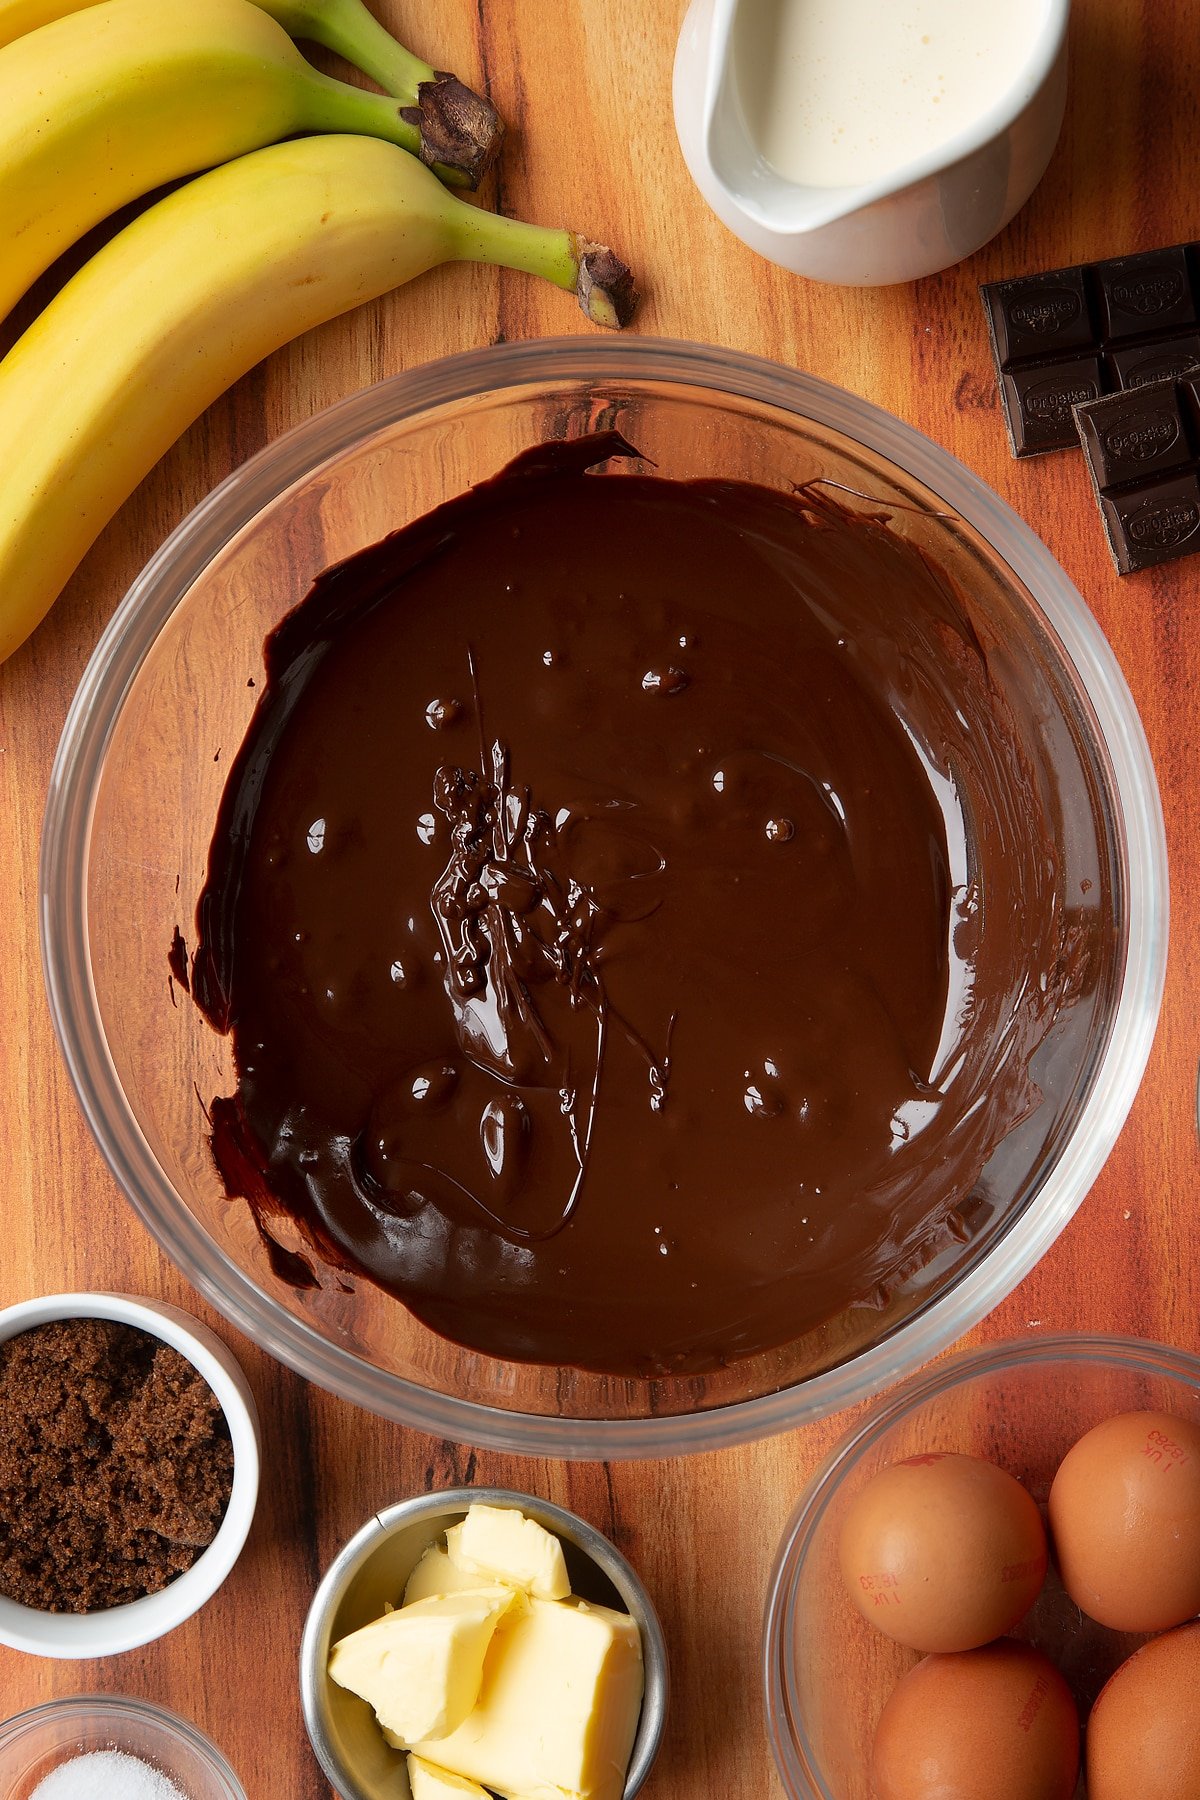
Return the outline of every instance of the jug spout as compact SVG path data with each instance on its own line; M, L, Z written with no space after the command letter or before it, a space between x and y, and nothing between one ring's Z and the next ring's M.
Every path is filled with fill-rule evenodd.
M705 162L730 203L766 231L789 235L817 228L852 213L861 203L860 187L825 187L802 184L783 178L761 154L750 102L747 42L755 28L769 30L772 11L778 10L778 0L708 0L702 90L698 96L699 128Z

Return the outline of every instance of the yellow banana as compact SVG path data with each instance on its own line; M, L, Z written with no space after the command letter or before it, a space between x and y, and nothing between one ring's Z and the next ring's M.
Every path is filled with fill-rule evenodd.
M376 19L362 0L255 0L293 37L305 38L329 48L366 73L410 111L414 138L410 146L445 179L473 188L498 154L504 127L488 101L405 49ZM95 0L0 0L0 48L54 21L89 7Z
M50 303L0 364L0 661L35 628L101 528L183 429L232 382L282 342L447 260L487 261L536 273L577 294L589 316L602 324L624 324L635 302L630 272L607 250L568 233L505 219L455 198L415 158L381 141L352 136L318 136L267 147L205 174L152 206L101 249Z
M333 80L309 66L280 25L249 0L108 0L42 27L0 50L0 319L63 249L124 203L169 181L301 131L344 131L381 136L417 152L420 135L393 100Z
M78 10L88 0L0 0L0 47L39 28L66 13Z

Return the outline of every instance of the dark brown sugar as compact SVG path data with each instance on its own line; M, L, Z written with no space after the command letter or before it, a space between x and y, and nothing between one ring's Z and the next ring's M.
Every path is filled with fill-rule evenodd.
M18 1602L50 1612L90 1612L122 1604L159 1590L191 1566L216 1534L232 1490L233 1452L219 1401L197 1370L177 1351L141 1330L119 1322L82 1318L41 1324L0 1344L0 1591Z

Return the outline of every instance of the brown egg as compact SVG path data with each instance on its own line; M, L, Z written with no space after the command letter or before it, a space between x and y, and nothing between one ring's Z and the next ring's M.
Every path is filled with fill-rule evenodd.
M1144 1645L1119 1667L1096 1699L1088 1722L1086 1748L1088 1800L1195 1800L1200 1794L1200 1624L1196 1624L1177 1629Z
M927 1653L972 1649L1002 1635L1021 1619L1041 1589L1048 1562L1046 1537L1036 1504L1015 1479L991 1463L966 1455L938 1452L910 1457L884 1468L851 1501L840 1532L839 1551L843 1576L856 1605L866 1618L898 1642Z
M1029 1646L1007 1639L967 1652L926 1657L901 1680L884 1709L874 1738L872 1770L877 1800L1071 1800L1078 1774L1079 1732L1075 1704L1061 1674L1046 1657Z
M1081 1609L1098 1622L1118 1631L1151 1632L1166 1629L1200 1614L1200 1427L1188 1420L1161 1412L1128 1412L1102 1422L1074 1444L1058 1469L1049 1497L1049 1517L1059 1569L1068 1594Z

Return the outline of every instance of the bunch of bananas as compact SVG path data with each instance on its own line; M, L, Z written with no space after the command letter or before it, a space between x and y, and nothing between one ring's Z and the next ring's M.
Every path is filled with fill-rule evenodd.
M474 187L496 156L503 128L488 102L401 48L358 0L110 0L80 8L69 0L0 0L0 320L63 250L120 206L180 177L208 170L151 206L109 240L53 298L0 363L0 661L12 653L39 622L104 524L184 428L247 369L294 336L450 260L490 262L537 274L576 294L590 318L608 327L625 324L636 298L628 269L606 248L569 233L502 218L454 197L445 184ZM295 49L290 33L332 47L387 90L374 93L323 76Z

